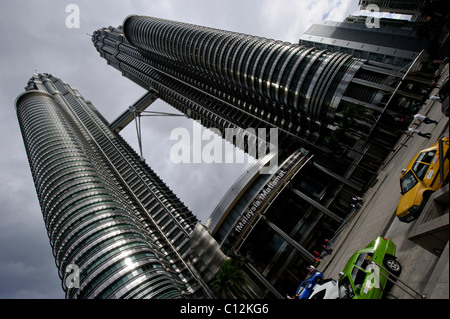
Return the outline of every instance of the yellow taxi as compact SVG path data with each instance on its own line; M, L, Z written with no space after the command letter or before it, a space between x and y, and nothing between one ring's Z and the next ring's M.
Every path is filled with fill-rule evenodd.
M443 137L438 140L430 147L419 152L410 162L402 172L400 180L401 192L402 196L397 207L396 214L400 221L406 222L410 222L419 216L431 194L443 186L448 181L449 167L449 156L448 152L449 146L449 137Z

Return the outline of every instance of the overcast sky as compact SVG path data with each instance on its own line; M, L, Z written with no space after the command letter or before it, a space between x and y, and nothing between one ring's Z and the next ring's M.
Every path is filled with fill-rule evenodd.
M88 1L74 0L69 1L55 0L1 0L0 21L2 33L0 68L1 73L0 98L0 115L3 120L0 131L0 298L65 298L63 293L36 194L14 108L14 102L34 72L50 73L73 86L101 112L109 122L113 120L144 93L143 89L124 77L115 69L107 65L95 49L88 34L102 27L120 25L128 14L145 15L202 25L295 43L311 24L324 20L342 21L349 14L358 14L358 0L152 0L143 1L93 0ZM183 117L146 117L142 119L144 156L150 166L194 213L204 223L216 205L231 185L250 164L174 164L170 159L170 150L176 142L169 139L171 131L178 127L185 127L192 132L193 123ZM72 3L78 5L80 12L80 28L66 28L66 7ZM120 133L137 151L137 141L134 122ZM173 108L158 100L149 109L176 113Z

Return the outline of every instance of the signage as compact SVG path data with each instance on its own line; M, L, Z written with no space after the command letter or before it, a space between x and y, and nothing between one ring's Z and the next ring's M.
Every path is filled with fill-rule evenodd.
M280 182L286 174L286 171L282 170L278 172L278 174L271 178L269 182L265 186L254 198L247 211L243 213L240 219L235 227L235 232L240 233L251 220L252 220L256 213L267 198L270 198L270 195L277 189Z

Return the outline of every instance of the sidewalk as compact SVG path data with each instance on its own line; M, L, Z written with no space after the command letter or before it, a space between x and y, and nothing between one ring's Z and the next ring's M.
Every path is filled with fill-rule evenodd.
M383 236L392 239L397 246L397 255L399 262L404 266L400 279L420 292L426 294L428 298L449 298L448 277L448 262L449 258L447 245L440 258L429 252L408 239L408 234L414 226L415 222L408 224L398 221L395 215L396 207L401 196L399 182L400 171L407 165L411 158L421 150L430 146L445 132L448 137L448 118L442 114L440 103L428 100L426 105L419 112L440 122L437 126L430 124L428 125L422 124L418 127L423 133L430 132L432 136L431 140L417 136L406 138L400 142L394 156L389 161L379 175L376 184L366 192L364 205L347 222L338 235L333 244L333 254L325 256L318 268L326 278L338 279L338 274L344 267L350 257L355 251L363 248L376 237ZM412 298L395 286L390 293L399 299ZM441 77L442 80L448 72L448 65ZM437 88L432 91L433 95L439 92Z

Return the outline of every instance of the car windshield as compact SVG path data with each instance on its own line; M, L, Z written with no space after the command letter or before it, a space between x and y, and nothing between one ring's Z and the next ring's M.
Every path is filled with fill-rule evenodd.
M400 182L401 186L401 193L404 194L406 193L415 186L418 182L417 178L414 175L411 171L409 171L401 178Z

